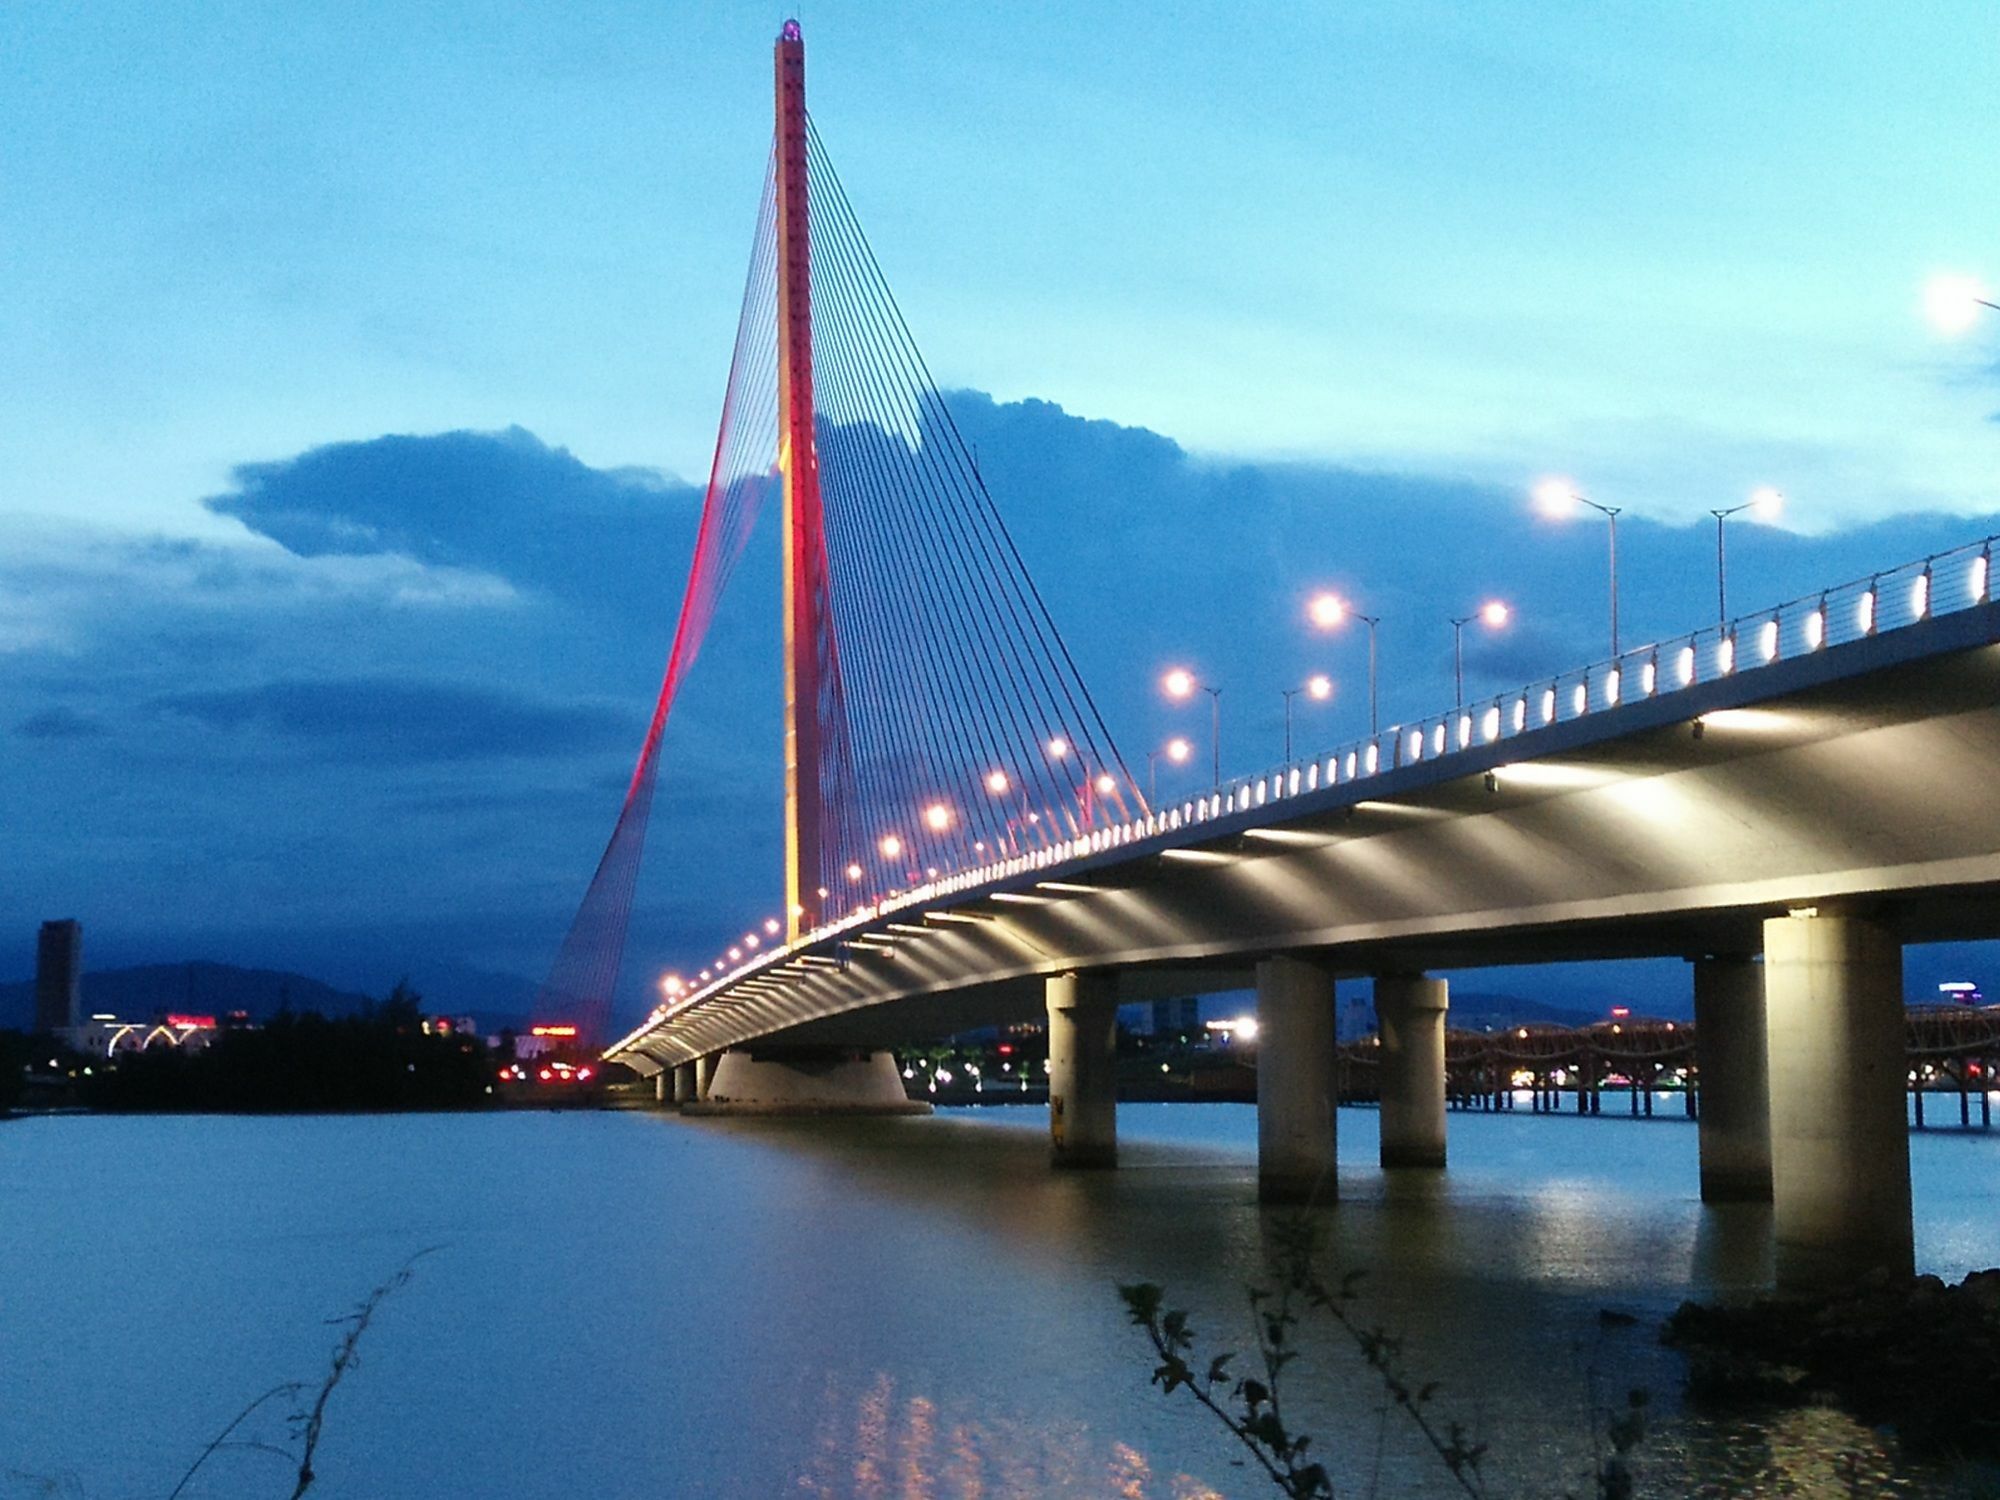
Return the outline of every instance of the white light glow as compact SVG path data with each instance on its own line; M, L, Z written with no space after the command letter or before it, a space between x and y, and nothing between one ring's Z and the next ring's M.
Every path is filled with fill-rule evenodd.
M1604 701L1609 706L1615 706L1620 700L1622 676L1618 669L1614 668L1607 674L1604 691Z
M1191 758L1192 748L1190 741L1183 737L1174 737L1167 742L1165 753L1170 762L1177 765L1187 762Z
M1724 636L1718 640L1715 655L1716 669L1719 676L1727 676L1733 672L1735 661L1734 639L1730 636Z
M1657 684L1657 670L1655 662L1649 660L1642 666L1642 695L1650 697L1655 693Z
M1527 712L1527 701L1525 697L1515 699L1512 712L1512 730L1518 734L1524 730Z
M1573 714L1579 716L1584 715L1588 710L1588 692L1586 683L1578 682L1573 691Z
M1557 519L1566 518L1574 512L1578 498L1575 484L1566 478L1553 477L1537 482L1532 491L1536 507L1545 515Z
M942 832L949 829L953 820L952 810L944 803L933 803L924 810L924 820L927 827L934 832Z
M1093 783L1095 791L1100 795L1109 795L1116 791L1116 783L1114 778L1107 773L1100 773Z
M1555 689L1552 687L1544 690L1541 707L1541 717L1544 724L1554 723L1557 713L1557 697Z
M1927 569L1918 575L1912 584L1910 594L1910 609L1913 618L1919 620L1926 618L1929 611L1930 575Z
M1990 559L1983 553L1972 561L1968 576L1968 589L1971 600L1976 603L1985 602L1987 595L1990 570Z
M1873 633L1875 617L1875 594L1873 588L1865 591L1859 596L1856 606L1856 627L1864 635Z
M986 788L992 795L1003 795L1010 789L1011 781L1007 771L996 768L988 773L985 779Z
M1696 661L1694 646L1690 645L1683 647L1679 654L1677 664L1677 676L1681 686L1686 687L1694 681Z
M1323 592L1316 595L1309 601L1307 613L1311 623L1322 629L1332 629L1341 624L1348 613L1348 606L1339 596L1330 592Z
M1926 318L1937 331L1947 336L1956 336L1967 332L1977 321L1988 296L1985 285L1975 276L1955 273L1941 273L1931 277L1923 288L1923 307Z
M1816 609L1808 614L1804 624L1804 634L1810 650L1817 650L1823 645L1825 638L1825 616L1822 610Z
M1308 679L1306 686L1308 695L1315 700L1324 701L1333 695L1333 684L1331 678L1325 674L1316 674Z
M1490 742L1498 738L1501 731L1501 713L1497 705L1486 709L1482 717L1481 732L1483 740Z
M1511 607L1503 601L1491 600L1482 605L1479 611L1479 618L1487 627L1497 629L1506 625L1511 617Z
M1760 649L1763 660L1769 662L1776 659L1779 649L1779 623L1775 619L1765 622L1760 631Z
M1047 753L1051 759L1059 760L1063 759L1068 755L1070 748L1068 740L1061 736L1056 736L1049 739L1046 744Z
M880 852L884 858L893 860L899 857L903 850L903 842L897 834L890 833L882 836L878 844Z

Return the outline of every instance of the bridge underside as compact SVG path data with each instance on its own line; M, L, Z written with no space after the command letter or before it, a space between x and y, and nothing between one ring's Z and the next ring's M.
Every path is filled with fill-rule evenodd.
M1815 904L1862 910L1907 942L2000 936L2000 647L2000 614L1990 604L1797 659L1308 794L884 917L785 958L633 1036L621 1054L641 1067L671 1064L757 1039L874 1047L1043 1015L1043 980L1075 969L1116 973L1121 1000L1245 986L1259 957L1290 953L1347 975L1552 961L1759 952L1763 919Z

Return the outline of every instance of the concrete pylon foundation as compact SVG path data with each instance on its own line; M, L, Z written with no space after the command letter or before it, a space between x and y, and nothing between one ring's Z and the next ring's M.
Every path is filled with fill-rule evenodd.
M1261 960L1256 967L1258 1018L1257 1046L1258 1194L1264 1202L1333 1201L1337 1195L1335 1166L1336 1120L1334 986L1330 973L1315 964L1284 955Z
M1914 1248L1905 1095L1907 1069L1900 943L1892 931L1872 919L1834 911L1766 920L1764 980L1768 1053L1775 1265L1779 1288L1804 1290L1841 1282L1879 1267L1899 1276L1913 1272Z
M692 1103L698 1096L696 1073L698 1067L693 1061L676 1065L672 1071L672 1097L674 1104Z
M1772 1150L1769 1060L1763 966L1746 956L1717 956L1695 961L1693 984L1699 1090L1698 1140L1701 1194L1703 1202L1770 1201L1772 1197Z
M1058 1168L1116 1166L1116 1081L1115 1077L1116 993L1112 975L1074 972L1050 976L1046 982L1049 1052L1049 1114L1052 1164Z
M770 1051L732 1049L719 1054L703 1097L683 1106L683 1113L699 1115L928 1115L931 1104L908 1099L894 1055L886 1050L863 1053L831 1049L790 1049Z
M1448 1004L1448 982L1419 975L1381 975L1375 979L1374 992L1379 1031L1380 1163L1385 1168L1443 1168L1446 1163L1445 1023Z

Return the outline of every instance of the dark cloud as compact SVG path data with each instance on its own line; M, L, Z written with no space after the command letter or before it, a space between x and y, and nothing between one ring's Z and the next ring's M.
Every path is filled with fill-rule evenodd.
M567 703L508 691L449 682L375 679L273 681L253 687L162 695L150 705L158 712L192 721L218 733L257 733L276 740L313 746L320 755L354 761L410 763L560 755L621 746L631 741L642 726L635 716L594 705Z
M17 733L26 738L48 740L73 740L103 737L109 733L108 726L95 717L63 706L55 706L32 715L17 726Z
M429 436L392 436L321 446L288 460L239 466L232 474L236 489L204 502L302 557L397 554L435 565L484 571L574 602L620 607L660 594L690 548L702 492L645 470L596 470L517 426L495 434L463 431Z

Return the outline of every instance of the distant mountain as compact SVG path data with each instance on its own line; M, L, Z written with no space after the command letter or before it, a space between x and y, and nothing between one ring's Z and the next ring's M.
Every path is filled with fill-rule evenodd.
M163 1011L221 1015L241 1010L260 1023L285 1007L332 1016L350 1015L373 1002L374 997L338 990L318 980L300 974L198 961L171 965L150 965L85 973L82 980L83 1014L112 1013L123 1019L145 1019ZM0 985L0 1028L26 1028L34 1023L34 983L30 981Z

